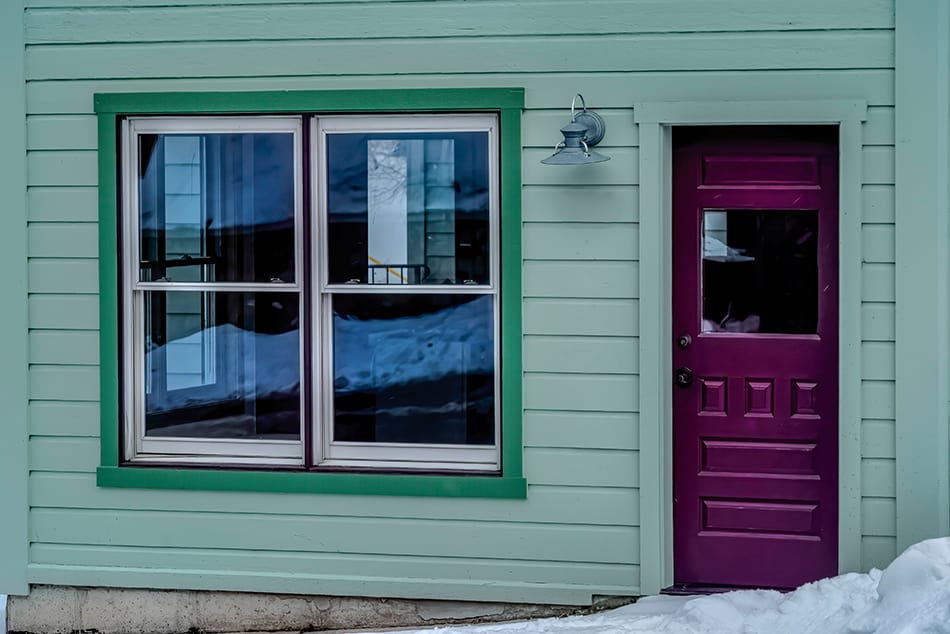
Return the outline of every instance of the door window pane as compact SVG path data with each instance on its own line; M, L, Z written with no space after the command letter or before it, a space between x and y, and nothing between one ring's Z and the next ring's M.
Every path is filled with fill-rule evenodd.
M817 332L818 308L818 212L813 210L704 210L703 215L702 267L702 332L813 334Z
M494 442L495 397L494 390L494 297L489 295L340 294L333 297L333 336L334 406L333 437L335 441L488 445Z
M334 133L327 136L327 146L329 282L386 285L423 284L489 284L490 245L488 132L422 132L418 133Z
M294 222L295 200L294 171L294 138L292 133L255 133L246 134L139 134L139 219L141 256L139 278L143 281L208 282L294 282Z
M300 435L300 367L299 300L296 293L265 293L165 291L145 292L145 431L147 437L298 439Z

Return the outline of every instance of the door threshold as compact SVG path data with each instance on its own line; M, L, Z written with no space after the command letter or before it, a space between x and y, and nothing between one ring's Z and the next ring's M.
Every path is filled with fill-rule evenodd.
M674 596L704 595L719 594L739 590L746 590L751 588L736 586L728 586L691 583L687 584L675 584L661 590L659 594Z
M747 590L771 590L786 594L792 590L788 588L778 588L772 587L768 588L749 586L731 586L707 584L695 583L688 583L686 584L676 584L660 590L660 595L679 596L689 596L694 595L699 596L725 593L727 592Z

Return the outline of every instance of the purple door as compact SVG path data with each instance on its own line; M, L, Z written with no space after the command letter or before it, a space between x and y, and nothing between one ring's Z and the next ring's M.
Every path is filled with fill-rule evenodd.
M673 218L673 343L674 578L677 585L735 586L787 588L837 573L837 438L838 184L837 129L832 127L762 127L676 128L674 134Z

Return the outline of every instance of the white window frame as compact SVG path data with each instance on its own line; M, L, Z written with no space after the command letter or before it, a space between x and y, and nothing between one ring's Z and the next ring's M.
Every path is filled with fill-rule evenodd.
M122 331L124 459L134 463L305 467L309 451L311 468L485 472L501 472L500 185L500 158L499 117L495 114L464 114L295 115L200 116L135 116L123 120L121 137L122 227L120 236L123 258ZM484 132L488 134L489 188L489 283L477 285L348 285L328 283L326 138L329 133ZM378 294L490 295L493 299L494 373L494 445L341 442L333 440L332 295L345 293ZM260 133L264 132L289 132L294 135L295 249L295 278L293 283L175 282L139 282L138 138L142 134ZM300 335L301 419L300 440L289 441L236 440L145 437L144 292L156 290L258 292L266 291L295 292L300 299ZM304 253L304 177L310 182L310 253ZM302 148L303 125L310 125L310 148ZM304 151L310 152L310 171L303 175ZM311 350L304 349L308 327ZM309 389L310 417L304 396ZM308 307L311 319L303 318ZM309 436L310 447L303 447Z

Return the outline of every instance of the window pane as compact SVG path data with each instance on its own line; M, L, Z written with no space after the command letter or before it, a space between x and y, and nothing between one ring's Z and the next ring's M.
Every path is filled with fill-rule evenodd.
M488 132L421 133L336 133L328 135L327 144L329 283L359 282L366 284L489 284L490 224Z
M139 216L141 248L140 279L144 281L167 280L179 282L294 282L294 139L291 133L256 133L252 134L146 134L140 135Z
M334 441L493 445L495 416L493 306L495 297L488 295L443 295L341 294L333 297Z
M300 372L299 301L296 293L173 292L145 292L145 346L146 437L299 439L300 434Z
M703 289L703 312L702 331L709 332L812 334L817 332L818 304L818 266L817 262L818 216L816 211L746 210L705 210L703 214L702 281Z

